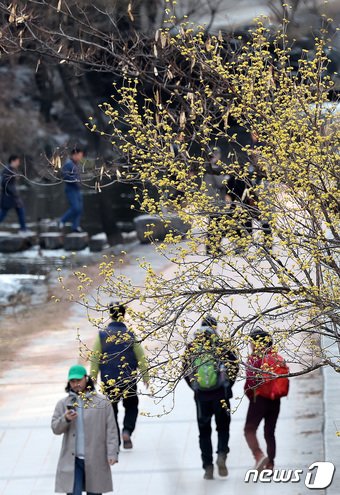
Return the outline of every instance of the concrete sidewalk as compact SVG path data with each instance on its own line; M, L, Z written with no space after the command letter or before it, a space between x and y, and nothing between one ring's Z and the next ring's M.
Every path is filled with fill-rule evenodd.
M94 329L87 323L80 308L74 305L64 327L57 332L43 334L33 339L18 358L18 366L6 372L0 380L0 495L53 495L54 479L61 439L53 435L50 429L50 418L57 400L63 396L67 370L78 354L75 329L81 328L82 337L91 345L94 335ZM113 467L114 487L116 495L200 495L207 494L226 495L251 494L305 495L310 492L302 482L294 484L253 483L247 484L243 481L246 470L254 464L243 436L243 429L248 400L241 400L243 383L235 384L232 407L238 407L232 416L230 450L228 461L230 474L228 478L205 482L202 477L194 403L190 389L183 382L177 389L174 405L170 413L157 418L162 409L162 405L156 406L150 398L142 397L140 409L156 415L153 417L140 416L134 439L134 450L121 453L119 464ZM278 449L277 468L307 469L310 464L324 459L323 426L322 373L316 372L309 375L291 380L291 389L289 398L283 400L277 431ZM145 248L147 254L155 260L150 248ZM164 403L171 408L171 397ZM313 493L324 493L314 489ZM158 268L162 267L159 259Z
M326 459L334 463L338 470L340 470L340 437L336 435L340 430L339 381L340 377L331 367L328 367L323 370L324 386L324 407L325 411L324 422L324 437L325 459ZM334 479L331 485L326 491L326 495L339 495L340 491L340 473L336 472ZM333 352L334 357L334 362L337 362L337 358L339 351L338 345L333 343L330 339L324 337L324 346L328 347L329 352Z

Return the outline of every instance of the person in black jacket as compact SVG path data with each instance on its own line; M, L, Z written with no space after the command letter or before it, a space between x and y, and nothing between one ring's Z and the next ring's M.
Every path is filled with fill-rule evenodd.
M207 195L209 196L211 203L211 210L209 216L209 222L207 232L206 254L209 255L211 254L215 256L221 254L222 252L221 246L223 237L226 235L225 228L223 228L223 221L225 217L228 206L226 202L226 188L225 181L229 178L224 173L223 169L221 149L215 148L205 168L204 181L206 188Z
M199 442L204 473L204 479L212 480L214 471L211 435L212 431L211 426L212 416L215 416L216 427L218 435L217 456L217 465L219 475L224 477L228 475L226 460L229 449L230 409L230 400L232 396L232 387L235 382L239 369L236 355L230 348L230 343L219 337L216 331L217 327L217 320L210 315L203 319L200 329L196 332L194 340L189 344L184 354L183 364L185 380L194 392L194 399L196 404L197 418L199 433ZM207 383L203 384L205 373ZM215 377L216 383L212 385Z
M243 237L246 235L252 236L252 218L256 216L257 208L252 205L249 195L249 191L251 190L251 183L232 175L228 179L226 186L226 194L230 196L231 202L231 217L237 205L242 206L242 210L244 214L244 218L240 219L235 219L236 223L237 223L235 231L239 237Z
M18 216L21 232L26 232L26 226L24 204L18 193L16 185L18 178L18 170L20 166L20 157L16 155L11 155L8 161L8 165L4 167L1 178L1 200L0 219L0 223L4 220L11 209L15 209Z
M260 142L256 132L251 132L251 139L250 164L249 172L250 178L254 186L258 188L261 187L263 197L262 201L268 206L270 206L270 185L266 173L261 166L261 149L264 143ZM268 248L272 242L271 235L272 237L271 222L272 217L271 212L272 208L268 208L270 210L265 213L259 211L258 220L260 220L261 228L265 236L265 244Z
M206 253L211 254L215 256L223 253L222 246L222 239L234 233L240 238L251 236L253 231L252 224L252 220L258 216L258 210L256 205L255 196L250 178L240 178L235 175L226 174L221 159L221 150L217 147L212 155L210 162L207 164L204 179L206 186L207 194L211 199L215 211L209 215L209 223L207 233ZM238 245L235 250L236 255L241 252L241 249Z

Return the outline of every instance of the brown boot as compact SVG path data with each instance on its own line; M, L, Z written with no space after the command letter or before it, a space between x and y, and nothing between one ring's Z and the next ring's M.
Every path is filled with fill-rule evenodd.
M216 463L218 468L218 472L219 476L224 477L228 476L228 470L226 464L227 453L218 453L217 459Z
M207 480L213 480L214 478L213 474L214 468L214 466L213 465L209 465L204 468L205 470L204 479Z

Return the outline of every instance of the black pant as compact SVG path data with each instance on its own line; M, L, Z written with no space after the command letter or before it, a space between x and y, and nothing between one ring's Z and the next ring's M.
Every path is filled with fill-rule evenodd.
M74 484L73 492L68 494L69 495L81 495L85 489L85 464L84 459L75 458L75 463ZM98 493L88 492L87 492L87 495L102 495Z
M267 236L271 236L272 234L272 232L270 224L268 221L262 221L261 224L262 229L264 234Z
M274 461L276 453L275 429L280 409L280 399L272 400L259 396L257 396L255 400L251 400L249 405L244 432L248 445L256 460L262 452L257 439L256 433L260 423L264 418L264 435L267 446L267 455L270 462Z
M243 205L242 214L238 209L237 214L235 220L236 225L235 226L235 230L236 234L240 237L251 236L253 232L252 222L253 216L250 211L247 210L248 207L245 205ZM235 217L237 206L235 203L232 203L229 215L229 219Z
M211 437L212 431L211 424L212 416L215 415L216 429L218 437L217 453L227 454L229 451L229 445L230 411L230 406L228 401L225 401L227 408L223 407L220 399L206 400L208 401L201 400L196 397L195 400L196 404L198 428L199 428L199 442L201 453L203 468L213 464L213 453Z
M138 404L139 402L137 392L137 384L133 384L128 386L124 389L120 388L120 390L118 394L115 393L115 397L112 397L112 404L116 420L118 432L119 432L118 415L118 405L121 399L125 409L125 413L123 423L123 429L131 434L132 434L135 428L138 415Z

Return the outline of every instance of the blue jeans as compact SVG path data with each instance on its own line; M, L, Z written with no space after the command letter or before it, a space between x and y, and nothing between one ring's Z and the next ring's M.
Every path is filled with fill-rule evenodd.
M25 211L23 207L16 207L15 209L18 216L20 227L20 229L25 231L26 230ZM0 212L0 223L5 219L10 209L11 208L7 209L1 209Z
M69 203L70 207L61 219L61 223L65 223L72 220L72 230L75 231L79 228L82 214L83 210L83 200L81 190L77 187L66 185L65 189L65 193Z
M75 458L75 466L74 485L73 492L66 495L82 495L82 493L85 489L85 464L84 459ZM102 495L91 492L87 492L87 495Z

